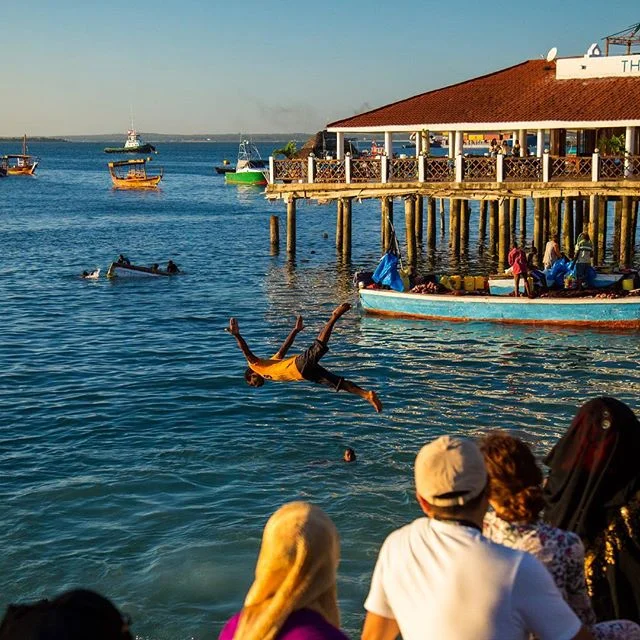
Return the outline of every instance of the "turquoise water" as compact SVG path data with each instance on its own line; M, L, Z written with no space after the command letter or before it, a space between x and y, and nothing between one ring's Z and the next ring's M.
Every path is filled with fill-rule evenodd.
M269 215L279 214L284 235L283 205L265 202L260 189L227 187L211 167L234 155L233 144L164 144L152 163L164 166L166 177L158 193L113 192L100 144L32 144L41 161L37 177L0 180L0 299L4 302L0 350L0 550L0 605L50 596L75 585L94 588L109 596L134 619L133 631L146 640L215 638L222 624L240 605L251 580L262 528L269 515L286 500L305 499L319 504L334 518L343 539L339 589L344 626L355 637L377 549L388 531L420 515L412 495L411 464L420 444L440 433L477 434L498 426L516 431L544 453L565 429L578 404L595 394L613 394L639 410L640 342L638 334L418 322L361 317L356 307L336 326L325 365L380 393L386 409L378 416L365 401L310 385L268 385L256 391L243 384L243 358L224 328L234 314L248 342L260 355L275 351L299 311L309 328L297 338L303 347L313 337L336 303L355 300L351 286L352 271L375 266L379 251L379 206L369 203L354 204L354 262L346 268L335 261L333 207L300 203L298 210L298 254L295 264L269 254ZM132 282L84 281L76 276L84 269L105 268L120 251L141 265L173 259L187 272L183 277ZM347 445L357 450L358 463L346 466L340 459ZM446 246L438 257L446 263Z

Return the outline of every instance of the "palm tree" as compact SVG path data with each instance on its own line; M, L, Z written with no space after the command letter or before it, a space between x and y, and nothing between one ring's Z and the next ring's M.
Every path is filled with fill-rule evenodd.
M290 140L284 147L277 149L273 150L272 154L273 156L282 155L289 159L293 157L298 151L296 142L294 140Z

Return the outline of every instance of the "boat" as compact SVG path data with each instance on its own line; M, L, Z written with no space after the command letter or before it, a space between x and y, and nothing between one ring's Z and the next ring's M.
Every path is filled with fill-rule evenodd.
M119 161L109 162L108 166L114 189L149 189L157 187L163 176L163 169L159 167L159 173L154 175L149 175L146 170L146 162L151 160L151 158L133 159Z
M489 289L490 293L494 295L509 295L513 293L514 289L514 281L513 276L505 276L503 277L493 277L488 279ZM602 273L598 272L591 285L595 288L605 288L614 285L629 276L629 274L619 273ZM524 293L524 279L521 279L519 287L520 293Z
M6 175L32 175L34 174L39 161L37 157L28 154L27 140L26 133L23 138L22 154L10 154L2 156L2 164L6 169Z
M268 163L260 157L258 150L249 140L242 139L239 146L238 158L235 169L225 173L225 182L229 184L237 184L261 186L266 185L268 181L266 176L269 170Z
M8 168L8 164L6 159L2 158L0 158L0 178L5 177L7 176Z
M564 297L562 290L555 295L551 294L534 298L499 296L478 292L453 291L446 293L425 293L401 292L388 289L362 287L358 290L361 307L366 314L432 320L466 322L475 321L535 325L551 325L613 329L640 329L640 290L611 294L605 293Z
M81 274L81 278L85 279L94 280L98 279L100 274L100 268L96 267L96 269L91 272L85 271Z
M157 153L156 147L148 143L143 142L140 136L134 128L127 130L127 139L123 147L108 147L104 149L104 153L139 153L143 154L150 153Z
M224 174L228 173L235 172L236 168L230 164L228 160L224 160L222 165L217 166L213 167L217 174Z
M157 264L150 267L140 266L119 262L112 262L109 267L106 276L109 278L130 278L153 277L170 277L177 274L160 269Z

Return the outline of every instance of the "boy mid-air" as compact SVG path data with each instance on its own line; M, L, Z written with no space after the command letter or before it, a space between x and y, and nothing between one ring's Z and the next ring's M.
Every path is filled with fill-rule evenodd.
M369 402L380 413L383 405L374 391L366 391L354 383L327 370L319 365L319 361L328 351L327 345L333 328L338 319L351 308L351 304L345 303L335 308L329 320L322 329L313 343L306 351L296 356L285 357L297 334L304 329L302 316L298 316L294 327L278 351L269 359L261 359L254 355L240 333L236 318L230 318L228 332L234 336L248 363L244 376L247 383L254 387L261 387L265 380L282 381L298 381L305 380L326 385L337 391L345 391L359 396Z

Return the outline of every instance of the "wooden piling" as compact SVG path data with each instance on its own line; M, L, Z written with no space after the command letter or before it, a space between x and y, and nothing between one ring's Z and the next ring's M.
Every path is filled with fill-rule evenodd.
M502 198L499 204L498 225L498 267L501 272L506 268L509 249L510 230L509 219L510 213L509 202L507 198Z
M560 198L554 197L549 199L549 238L555 235L559 240L561 233L561 221Z
M345 262L349 262L351 259L352 243L352 198L344 198L343 201L342 211L343 225L342 252L342 257Z
M511 247L516 240L517 207L518 203L518 199L514 198L508 198L509 206L509 239L508 246Z
M599 259L599 264L604 264L606 260L607 232L608 212L608 201L606 196L600 196L598 210L598 234L597 239L593 239L597 244L597 248Z
M495 257L497 254L497 246L498 242L497 238L498 234L498 221L499 215L498 210L499 204L497 200L491 200L489 206L489 226L488 247L489 255Z
M574 242L577 237L584 229L584 202L582 198L576 198L575 201L574 233Z
M460 253L465 256L468 255L470 228L470 201L465 199L460 201Z
M389 250L393 245L392 229L393 219L393 198L385 196L381 200L381 247L383 253Z
M440 197L439 201L440 223L440 232L441 236L445 236L445 212L444 199Z
M338 199L336 203L336 251L341 254L343 247L343 199Z
M415 232L417 245L421 247L423 242L424 212L424 204L422 196L416 195L414 204L415 212Z
M487 217L487 212L488 204L486 200L481 200L480 203L478 234L479 243L481 246L484 245L486 239Z
M526 245L527 233L527 198L520 198L520 235L519 233L521 247L524 247Z
M434 197L429 197L427 203L427 215L426 238L427 250L430 254L435 252L436 246L436 201Z
M450 199L449 202L449 220L450 238L449 242L450 250L450 254L452 257L459 258L460 252L460 200Z
M279 244L279 217L276 215L272 215L270 218L270 241L271 255L275 255L279 254L280 247Z
M590 220L588 232L590 236L593 246L593 252L592 257L594 266L600 264L601 256L599 249L598 239L599 237L599 195L590 195L589 200Z
M569 197L564 197L564 214L562 228L562 234L560 248L568 256L572 256L574 248L574 238L573 215L573 198Z
M631 229L631 251L632 255L631 257L632 263L634 258L636 242L638 221L638 216L639 202L637 198L633 198L632 206Z
M407 261L411 266L415 266L416 262L416 236L415 229L416 225L415 218L415 196L407 196L405 199L405 218L406 240L406 247Z
M631 266L631 255L632 251L631 242L631 229L632 207L632 198L629 196L622 196L622 210L620 236L620 267L627 268Z
M620 245L621 229L622 207L622 199L617 199L614 204L614 227L612 243L612 260L615 264L620 262Z
M294 257L296 252L296 199L290 196L287 202L287 253L289 257Z
M542 198L542 236L540 242L536 242L537 258L537 264L541 266L545 246L550 236L550 222L549 218L550 214L550 205L549 198Z
M538 249L542 245L543 239L543 198L534 198L534 220L532 244Z

